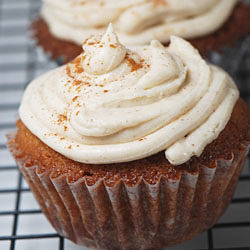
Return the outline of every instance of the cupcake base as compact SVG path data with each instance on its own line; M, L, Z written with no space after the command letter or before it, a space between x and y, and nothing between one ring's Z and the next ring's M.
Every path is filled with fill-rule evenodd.
M236 7L228 21L217 31L211 35L207 35L203 37L189 40L199 51L203 56L207 56L210 52L215 51L219 51L223 48L233 46L240 39L250 33L250 27L249 23L250 17L250 5L245 3L239 3ZM82 49L81 47L71 42L61 40L55 37L51 34L48 26L43 19L39 18L32 23L33 35L37 41L37 44L42 47L45 51L49 53L53 59L58 59L60 63L64 63L68 62L72 60L81 53Z
M213 226L228 206L236 186L238 178L248 152L250 143L250 109L240 98L234 108L230 121L217 139L207 146L200 158L193 158L188 162L179 166L172 166L165 158L162 152L150 157L132 162L104 165L94 165L79 163L66 158L48 147L30 132L20 120L17 124L19 129L16 134L8 137L8 146L44 213L58 233L78 244L99 249L116 250L116 249L133 250L159 249L189 240L201 232Z
M185 172L175 180L162 178L153 186L142 180L132 187L121 181L112 187L106 186L104 180L100 180L93 186L88 185L84 177L73 183L69 183L66 175L55 178L46 173L39 174L38 166L26 167L24 161L18 159L17 163L26 180L30 186L45 215L59 234L71 240L77 244L100 249L124 249L128 250L145 249L157 249L178 244L191 239L199 233L212 227L225 210L230 202L241 170L246 157L246 150L233 154L231 160L221 160L216 162L214 167L202 167L199 173L193 175Z

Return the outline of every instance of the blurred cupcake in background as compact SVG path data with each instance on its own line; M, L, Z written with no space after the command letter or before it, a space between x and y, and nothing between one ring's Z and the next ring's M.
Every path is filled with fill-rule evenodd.
M117 0L49 0L43 0L40 17L32 25L37 42L46 51L51 53L52 58L58 59L60 56L63 62L67 62L71 60L81 52L81 44L89 35L104 32L109 22L113 23L122 43L128 46L144 45L149 44L151 40L156 39L166 45L169 43L170 35L177 35L191 41L196 48L205 56L212 51L217 51L226 46L230 46L236 41L247 34L250 30L249 20L250 16L250 6L244 3L240 3L236 0L191 0L187 1L179 0L129 0L125 1Z

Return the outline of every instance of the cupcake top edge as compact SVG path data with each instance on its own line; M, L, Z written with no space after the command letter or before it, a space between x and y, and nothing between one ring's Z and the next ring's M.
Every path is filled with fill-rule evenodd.
M165 150L166 159L175 166L186 162L193 156L199 156L207 145L218 137L230 118L234 106L238 98L239 93L231 78L226 73L216 66L208 65L201 57L197 50L190 44L181 38L172 35L169 47L164 47L158 40L153 40L149 46L143 46L127 48L121 43L113 28L111 23L105 34L91 36L85 40L82 46L84 51L72 62L48 72L31 82L25 91L19 111L21 119L28 129L42 141L54 150L71 159L79 162L95 164L104 164L126 162L144 158Z
M56 37L60 39L73 42L79 45L91 34L98 34L105 31L107 25L111 22L114 24L121 42L126 45L144 45L150 43L151 40L156 39L166 44L170 39L170 35L176 35L186 39L190 38L194 38L210 34L216 31L224 24L231 14L238 0L191 0L187 1L179 0L129 0L125 1L111 0L80 0L43 0L43 4L41 14L42 17L48 25L52 34Z

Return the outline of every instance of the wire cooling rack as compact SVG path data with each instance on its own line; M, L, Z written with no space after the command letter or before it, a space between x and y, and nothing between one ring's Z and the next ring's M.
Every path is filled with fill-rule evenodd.
M49 224L40 210L29 189L25 181L19 172L5 145L5 134L15 128L15 121L17 117L17 110L25 87L33 78L50 69L56 67L56 63L49 60L49 57L36 47L30 36L28 29L30 22L38 12L40 5L40 0L0 0L0 250L42 250L46 249L51 250L74 250L87 249L75 245L69 241L59 236ZM249 157L244 168L235 194L232 202L227 211L213 228L199 235L194 239L177 247L169 248L173 250L216 249L250 249L250 159ZM233 76L239 85L243 98L250 104L250 41L246 41L239 46L242 46L241 53L231 51L228 53L234 61L233 67L226 62L231 61L215 53L212 60L222 65L233 74Z

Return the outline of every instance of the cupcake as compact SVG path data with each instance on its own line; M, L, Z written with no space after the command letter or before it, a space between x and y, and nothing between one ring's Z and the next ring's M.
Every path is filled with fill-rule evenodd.
M97 0L93 1L61 0L43 0L42 8L40 18L33 23L33 31L39 45L46 51L51 53L52 58L58 59L61 56L63 61L67 62L71 60L81 52L81 43L90 35L104 32L108 24L112 22L116 29L122 43L128 46L143 45L148 45L152 39L156 39L165 44L169 43L170 35L176 35L190 40L197 49L204 55L211 51L216 51L226 46L230 46L236 41L250 32L249 20L250 18L250 5L242 3L237 4L237 0L211 0L207 1L197 0L182 1L172 0L131 0L123 1Z
M230 202L242 167L249 149L250 133L250 109L239 96L239 92L231 78L221 69L205 62L191 44L181 38L172 35L170 45L166 48L158 40L153 40L150 45L128 49L120 43L111 25L104 35L91 35L83 44L83 52L71 62L41 76L30 83L26 90L19 110L20 118L17 122L17 133L8 136L8 146L44 213L58 233L78 244L99 249L159 249L189 240L201 232L213 226Z

